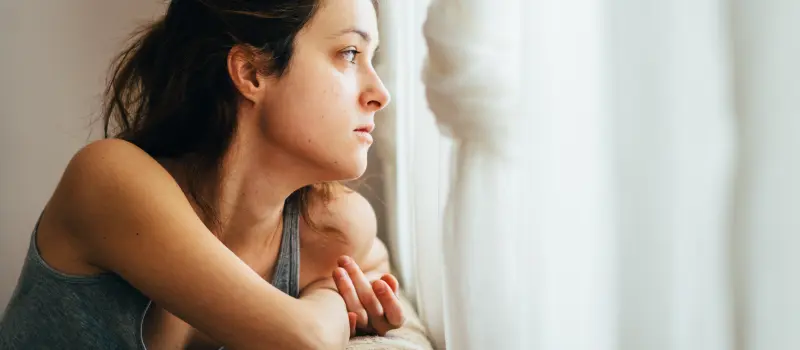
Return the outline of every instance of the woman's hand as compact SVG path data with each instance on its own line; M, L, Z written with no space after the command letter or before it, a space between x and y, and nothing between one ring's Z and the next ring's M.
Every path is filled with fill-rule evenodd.
M344 299L347 306L350 325L351 335L358 333L385 335L388 331L399 328L404 324L405 320L400 302L396 294L399 284L396 278L390 274L384 274L378 279L370 283L364 273L351 257L343 256L338 261L339 266L333 273L333 278L340 294Z

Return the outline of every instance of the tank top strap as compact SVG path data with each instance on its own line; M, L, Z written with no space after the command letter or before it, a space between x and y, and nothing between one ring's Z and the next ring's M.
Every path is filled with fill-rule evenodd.
M277 265L273 279L272 284L292 297L299 298L299 292L300 255L299 238L299 227L300 213L299 202L291 196L285 203L283 213L283 226L280 250Z

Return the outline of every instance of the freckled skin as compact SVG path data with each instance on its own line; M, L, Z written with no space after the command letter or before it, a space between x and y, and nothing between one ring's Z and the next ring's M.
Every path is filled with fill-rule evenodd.
M340 284L330 285L339 254L352 256L347 266L374 277L389 272L387 252L376 236L374 212L361 196L339 196L328 211L316 208L311 220L342 235L342 241L322 239L327 232L313 232L301 227L301 298L289 298L262 278L271 274L277 260L280 239L274 240L285 198L302 186L358 178L366 171L368 147L355 130L375 122L375 113L389 103L389 95L371 64L378 38L376 12L370 0L322 0L324 4L307 26L297 34L289 69L280 78L259 76L241 67L248 63L232 59L238 46L232 47L227 64L231 79L241 96L234 139L224 162L218 209L226 227L211 232L186 192L186 183L180 181L180 172L124 140L100 140L88 146L73 158L45 212L37 234L40 254L54 268L81 276L113 271L154 301L142 326L147 348L219 348L220 341L241 349L257 344L266 348L290 348L307 337L309 325L327 332L329 327L347 328L346 311L365 309L342 295ZM389 316L370 314L370 323L379 333L399 327L376 324ZM362 276L360 288L372 293L368 281ZM309 346L305 348L335 348L331 346ZM317 298L304 298L306 292ZM347 30L355 27L361 34Z

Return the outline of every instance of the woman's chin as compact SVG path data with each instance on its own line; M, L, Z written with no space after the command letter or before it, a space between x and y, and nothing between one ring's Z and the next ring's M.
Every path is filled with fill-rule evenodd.
M367 165L367 161L366 157L360 157L358 158L352 159L352 161L345 163L341 162L337 163L335 169L330 169L329 174L331 175L327 181L345 181L358 179L366 173Z
M361 177L365 174L367 168L367 164L366 160L364 161L359 163L350 168L344 180L353 180L357 179Z

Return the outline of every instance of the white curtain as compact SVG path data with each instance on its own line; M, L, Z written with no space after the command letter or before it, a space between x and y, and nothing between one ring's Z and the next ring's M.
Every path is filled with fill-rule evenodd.
M444 0L427 0L385 1L382 13L385 54L381 63L395 97L393 141L402 157L393 158L395 180L395 240L402 243L392 247L433 339L439 349L570 349L759 350L800 349L800 156L800 62L800 2L792 0L540 0L536 1Z
M527 292L524 281L518 279L522 270L516 248L522 246L521 218L517 211L524 197L520 196L523 164L517 152L524 143L514 131L521 121L519 71L521 30L519 20L520 1L512 0L504 1L502 6L490 1L447 2L433 0L423 29L428 45L430 58L425 62L424 73L427 99L442 132L454 141L453 158L449 165L450 183L444 215L442 237L444 303L445 341L448 349L522 349L526 340L523 336L526 314L520 304Z
M742 349L800 349L800 256L797 252L800 247L800 157L796 154L800 147L800 40L796 37L800 30L800 2L775 0L754 1L734 0L732 8L735 62L735 105L737 109L739 144L735 209L733 213L733 261L737 273L734 278L737 320L735 329Z
M379 126L376 130L376 149L383 164L386 202L388 214L389 248L404 291L415 304L436 348L445 349L445 338L442 243L442 217L449 178L448 161L450 157L451 142L439 134L433 115L428 107L421 75L423 60L427 51L422 29L430 0L380 1L381 48L376 61L376 68L393 97L393 101L378 117Z

